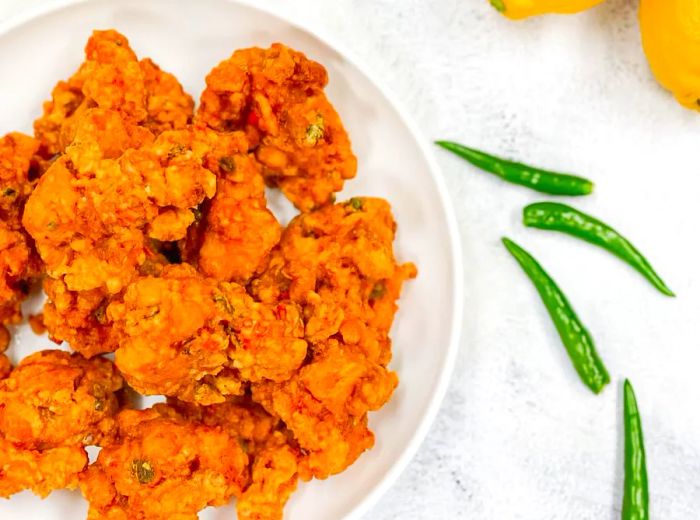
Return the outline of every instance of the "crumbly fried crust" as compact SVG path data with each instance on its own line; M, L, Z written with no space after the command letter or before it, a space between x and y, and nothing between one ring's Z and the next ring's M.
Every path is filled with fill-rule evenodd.
M27 198L32 192L35 182L34 176L39 174L42 167L41 161L36 155L40 144L31 137L18 133L10 133L0 139L0 324L17 323L21 318L20 305L28 293L29 286L33 279L39 276L42 268L31 239L21 226L21 217Z
M249 135L257 158L263 166L263 173L269 185L278 186L299 209L307 211L328 203L336 192L342 189L344 181L355 176L358 163L351 149L350 141L337 113L322 91L328 82L326 70L318 63L308 59L305 55L280 44L275 44L267 49L254 48L239 50L212 70L206 78L207 87L202 94L196 119L219 131L243 130Z
M128 287L122 300L113 302L108 309L108 316L123 337L116 355L116 362L129 383L140 392L147 394L163 394L202 404L221 402L229 395L241 395L244 381L285 380L300 366L306 356L306 342L302 339L303 329L298 307L290 302L268 305L255 302L241 286L203 277L189 265L167 266L160 277L145 277Z
M284 505L296 488L298 477L298 464L302 454L291 433L278 418L272 416L259 405L251 401L248 396L231 399L225 403L203 406L175 401L170 402L179 412L191 420L222 429L238 440L250 457L251 479L249 484L237 501L237 512L240 520L278 520L282 518Z
M123 387L123 380L109 360L98 358L87 360L80 355L54 350L49 350L36 353L26 358L0 382L0 462L0 496L7 496L28 487L43 497L54 489L77 486L77 473L83 470L87 462L86 445L108 443L116 429L115 415L120 405L115 394Z
M397 376L386 368L391 356L389 333L403 281L416 275L413 264L397 265L393 255L395 226L388 203L380 199L356 198L344 203L327 206L317 211L297 216L285 231L279 247L274 251L267 270L250 284L253 294L265 303L289 299L302 305L305 327L305 335L310 347L311 358L291 379L281 382L263 382L253 385L253 399L284 421L308 456L300 463L301 478L323 478L343 470L373 444L373 436L366 426L367 412L378 409L388 400L397 384Z
M249 482L248 459L237 440L221 429L184 419L173 409L165 405L158 405L151 409L139 411L124 410L118 417L119 427L117 440L102 449L97 460L81 477L81 490L90 503L88 519L161 520L196 520L197 512L209 505L218 506L226 504L232 497L240 495Z

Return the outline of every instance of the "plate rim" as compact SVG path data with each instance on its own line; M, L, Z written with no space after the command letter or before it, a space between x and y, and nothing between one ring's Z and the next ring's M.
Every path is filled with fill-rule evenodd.
M323 33L294 18L267 5L257 5L251 0L219 0L227 3L236 4L272 17L289 24L296 29L307 33L339 54L361 73L380 93L399 118L417 144L420 152L427 162L429 174L436 186L449 237L452 287L452 312L450 318L449 344L440 371L440 375L426 410L410 438L407 446L371 490L340 520L356 520L370 510L395 483L414 458L434 423L445 397L454 372L462 331L464 300L464 278L462 244L455 210L440 167L434 154L418 125L395 93L366 66L362 64L358 56L330 34ZM9 32L39 17L77 5L90 3L95 0L47 0L36 5L28 7L0 22L0 38Z

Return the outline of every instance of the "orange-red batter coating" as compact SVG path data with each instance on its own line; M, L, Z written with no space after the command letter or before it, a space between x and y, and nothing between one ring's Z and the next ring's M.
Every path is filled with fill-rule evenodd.
M62 280L45 278L43 286L48 299L44 307L44 323L52 339L57 342L66 341L74 349L89 358L105 352L111 352L117 348L118 337L114 329L107 319L106 310L110 298L101 290L97 289L86 291L70 291Z
M12 369L11 363L8 357L4 353L0 355L0 380L6 378L10 373Z
M44 103L43 115L34 122L35 135L42 145L42 153L47 156L62 153L74 137L75 125L85 111L94 107L114 110L130 122L144 125L157 135L164 130L184 128L191 120L193 111L193 102L174 76L162 70L150 59L144 59L139 62L126 37L113 30L93 32L85 47L86 60L68 80L59 82L53 89L52 99Z
M156 138L147 129L127 123L115 110L89 109L76 126L75 139L42 177L27 203L23 224L33 238L51 279L46 285L48 294L64 296L61 301L50 298L46 311L46 323L52 338L69 341L72 347L88 355L115 350L115 342L99 343L89 331L110 325L95 315L108 299L119 293L143 273L152 270L152 263L160 261L155 253L153 240L177 240L186 237L188 225L194 221L196 208L204 199L213 196L216 189L216 175L203 166L208 149L202 147L193 129L165 131ZM109 332L99 332L99 338L108 339Z
M416 275L413 264L397 265L393 253L393 241L396 227L388 203L378 198L354 198L347 202L324 207L317 211L300 215L290 223L264 274L252 282L252 293L266 303L288 298L302 305L305 324L305 335L310 344L311 358L291 379L283 382L263 382L253 386L253 398L285 422L299 444L309 453L299 468L302 478L323 478L343 470L373 443L373 437L366 426L366 413L380 408L390 397L397 383L396 375L385 368L391 357L389 332L403 281Z
M124 410L118 417L119 427L117 439L102 449L97 460L81 478L81 488L90 505L88 520L196 520L198 511L207 506L225 505L232 497L239 496L249 481L248 458L237 440L221 429L184 419L167 405L157 405L151 409L139 411Z
M217 192L210 204L205 206L201 223L192 229L186 247L187 260L197 264L202 273L221 281L246 282L265 267L269 253L281 237L281 227L272 213L267 209L262 175L259 165L252 154L248 154L248 141L243 132L233 132L219 133L210 131L204 132L214 151L209 167L218 175Z
M161 277L144 277L128 287L121 301L115 301L108 309L108 316L123 336L116 354L116 363L132 387L144 394L163 394L202 404L221 402L228 396L242 394L244 381L285 380L302 364L306 354L306 342L302 339L303 327L298 308L294 303L284 302L268 305L255 302L241 286L205 278L187 264L165 267Z
M47 304L47 325L51 337L57 341L65 340L88 356L115 350L114 341L100 342L112 335L99 329L109 328L92 314L101 313L102 301L117 293L134 278L136 269L151 261L156 245L146 242L151 238L161 241L180 240L195 217L191 210L215 191L215 178L198 165L173 164L163 158L169 156L171 148L183 140L182 136L159 137L163 132L184 129L192 120L193 102L174 76L162 70L150 59L138 60L125 37L114 30L94 31L85 48L86 60L74 75L56 85L41 117L35 121L35 134L41 144L40 155L57 159L49 175L40 185L41 193L34 198L25 226L39 243L39 249L47 268L53 293L62 295L61 302L50 300ZM163 189L175 192L174 199L163 194ZM186 190L195 197L186 201ZM155 183L153 194L149 182Z
M194 102L191 96L187 94L175 76L163 70L149 58L140 60L139 65L144 76L144 80L147 96L146 106L147 114L145 124L156 136L166 130L181 129L191 122L194 106Z
M324 478L344 470L375 442L367 417L390 399L399 379L387 366L391 358L390 330L403 282L417 275L414 264L397 264L393 250L396 227L388 202L374 198L357 198L335 205L334 196L356 172L357 163L341 120L323 92L328 80L324 67L282 44L239 50L211 71L195 118L192 100L173 75L162 70L149 58L139 59L120 32L95 30L85 48L85 61L71 77L57 84L35 123L35 139L17 133L0 138L0 497L29 488L43 497L55 489L80 487L89 502L89 520L195 520L200 509L236 500L239 520L282 520L284 507L300 479ZM5 353L11 339L4 323L15 323L27 284L42 273L48 299L36 331L45 325L53 341L67 341L76 352L44 351L27 357L14 369ZM284 230L266 205L265 184L278 188L302 211ZM120 391L126 382L138 393L167 395L169 403L138 411L126 409ZM95 463L87 468L86 444L103 447ZM99 356L114 351L115 363Z
M202 95L196 118L218 131L245 130L249 136L266 180L270 185L278 186L299 209L307 211L332 201L333 194L342 189L344 181L355 176L357 167L348 136L336 111L327 99L323 90L328 81L327 73L322 65L281 44L275 44L267 49L254 48L239 50L215 67L206 78L207 86Z
M78 476L86 467L88 461L87 454L81 446L62 446L41 450L31 450L20 448L0 436L0 459L3 463L3 471L0 477L0 497L8 497L25 489L29 489L38 496L45 497L54 490L67 488L74 489L78 487Z
M289 380L281 383L265 382L253 385L253 399L263 405L269 412L283 420L306 455L300 463L299 474L305 480L312 478L324 478L342 471L356 460L362 452L373 446L374 437L367 427L367 412L379 409L390 397L397 383L396 375L383 367L367 361L361 353L354 352L350 348L331 339L327 345L318 346L320 354Z
M110 361L98 358L89 361L79 355L55 350L37 352L26 358L0 382L0 460L3 464L0 473L0 496L8 496L27 487L43 497L54 489L77 486L77 475L87 465L87 455L83 446L108 442L115 432L116 424L114 417L119 406L115 393L122 388L123 381Z
M372 362L386 365L392 356L389 332L397 308L396 303L405 280L415 277L417 268L412 264L397 265L393 252L393 243L396 227L389 204L381 198L354 198L346 202L324 207L320 210L296 217L285 231L279 246L273 253L268 269L251 284L252 293L263 302L271 302L287 298L304 306L305 336L313 345L339 334L344 343L358 346Z
M18 133L10 133L0 139L0 324L17 323L21 318L20 306L28 292L31 281L39 275L41 267L31 239L23 229L21 223L21 217L27 198L32 192L35 181L43 166L36 155L40 144L31 137Z
M249 397L239 397L220 404L201 406L181 402L173 401L172 405L187 418L211 426L221 428L239 441L250 458L251 479L249 484L237 501L238 519L243 520L280 520L283 516L283 509L292 492L296 489L298 477L298 463L301 456L301 451L281 421L267 413L261 406L250 401Z

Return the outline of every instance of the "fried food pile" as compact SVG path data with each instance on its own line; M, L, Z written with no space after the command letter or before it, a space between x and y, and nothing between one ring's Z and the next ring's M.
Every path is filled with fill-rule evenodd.
M28 489L43 497L56 489L79 488L90 504L88 519L196 519L199 510L236 500L240 520L279 520L298 480L323 479L347 469L375 441L366 419L389 400L399 380L387 366L391 359L390 330L403 282L417 275L414 264L398 264L392 249L396 226L386 200L361 197L335 204L335 195L356 173L357 163L341 120L323 92L328 79L324 67L284 45L239 50L211 70L198 109L175 77L147 58L139 60L123 34L95 30L85 48L86 59L73 75L55 87L34 125L34 137L12 132L0 140L0 497ZM42 322L52 340L74 351L48 350L32 354L13 368L5 353L11 341L6 325L21 322L21 304L33 283L42 280L47 297ZM301 213L284 228L266 205L265 187L278 188ZM139 411L128 396L135 393L167 396L167 402ZM88 464L86 445L102 448L93 464Z

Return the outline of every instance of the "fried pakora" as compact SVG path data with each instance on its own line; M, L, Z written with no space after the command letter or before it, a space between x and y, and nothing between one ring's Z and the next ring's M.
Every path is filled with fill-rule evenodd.
M171 400L172 405L184 416L191 420L211 426L221 428L239 441L250 458L251 476L249 484L237 501L238 519L243 520L282 520L284 506L297 485L298 475L298 462L302 455L300 449L280 419L272 416L247 396L232 399L224 403L207 406L202 406Z
M162 394L204 404L223 402L226 396L243 394L244 381L285 380L301 365L306 355L306 342L302 339L303 327L298 306L287 301L269 305L255 302L241 286L204 277L187 264L166 266L160 277L144 277L129 286L121 300L113 302L107 310L110 319L123 338L116 353L116 363L132 387L144 394Z
M370 362L360 353L334 340L329 340L327 345L317 346L318 355L289 380L279 383L267 381L253 385L253 399L261 404L272 414L282 419L306 454L299 464L299 474L305 481L313 477L322 479L342 471L351 464L366 450L373 446L374 436L367 427L367 412L379 409L390 397L398 381L396 375L380 365Z
M326 97L324 91L328 78L325 68L304 55L281 44L275 44L267 49L253 48L234 51L232 56L215 67L206 78L207 86L202 95L195 119L218 131L244 130L250 138L256 157L263 167L263 174L268 184L279 187L283 192L300 210L305 211L322 206L332 200L334 193L341 190L345 180L354 178L358 164L352 151L349 138L336 111Z
M195 217L193 212L204 199L213 196L216 188L216 176L202 165L204 159L192 150L197 143L191 129L165 131L156 138L145 128L128 124L115 110L89 109L77 124L75 139L67 148L65 154L52 165L42 177L27 203L23 224L33 238L51 279L46 286L50 299L46 309L46 324L52 337L59 340L68 340L73 348L88 355L115 350L115 342L96 342L93 334L85 335L81 331L96 329L100 340L110 339L112 335L99 329L109 325L100 321L100 310L108 299L122 290L159 260L151 240L177 240L183 238ZM57 293L65 297L61 302L55 298Z
M323 478L343 470L374 442L366 424L366 413L379 408L389 399L397 383L396 375L385 368L391 357L389 332L403 281L416 274L413 264L397 265L393 255L393 241L396 227L388 204L381 199L355 198L345 203L327 206L317 211L297 216L286 229L265 273L251 283L252 293L263 302L273 303L281 298L299 303L303 309L306 338L310 345L311 359L289 380L282 382L264 382L253 385L253 398L285 422L299 443L310 455L301 464L301 478Z
M194 105L192 98L187 94L174 76L162 70L150 59L138 60L126 37L114 30L93 31L85 47L86 60L68 80L59 82L53 89L50 100L44 103L43 115L33 123L36 137L41 143L43 155L49 156L62 153L73 140L75 126L85 111L95 107L118 111L122 117L132 123L141 124L157 135L166 130L183 128L191 121Z
M30 489L40 496L45 496L53 490L65 487L76 488L78 475L87 465L86 445L105 444L114 434L116 426L115 415L120 405L116 394L123 387L123 380L109 360L98 358L87 360L80 355L55 350L37 352L26 358L0 382L0 459L3 463L0 473L0 496L8 496L23 489Z
M96 460L81 477L81 490L90 504L88 519L133 520L196 520L198 511L207 506L220 506L242 493L249 481L248 458L237 439L221 429L185 419L174 410L166 405L157 405L152 409L137 411L128 409L118 415L118 432L116 440L104 447Z
M0 457L0 497L29 488L43 497L55 489L80 487L89 504L89 520L194 520L203 507L224 505L235 497L240 520L279 520L299 480L322 479L344 470L375 442L367 416L390 400L399 379L387 366L391 358L390 330L403 282L417 275L414 264L397 264L393 250L396 225L386 200L358 197L337 205L333 197L356 172L357 163L341 120L323 91L329 79L323 66L284 45L239 50L212 70L195 116L193 102L176 78L147 58L139 60L123 34L111 30L94 32L85 47L85 61L71 77L57 84L34 127L36 139L14 133L0 139ZM67 341L76 354L43 350L13 368L4 353L11 339L4 323L16 322L26 285L41 273L47 299L42 317L32 318L38 334L45 327L53 341ZM276 187L302 212L284 230L266 204L265 185ZM167 402L145 410L129 410L121 389L127 384L142 395L167 395ZM95 444L102 448L96 461L89 467L85 446ZM114 363L99 355L114 351Z
M36 155L40 144L31 137L18 133L10 133L0 139L0 324L17 323L21 318L20 305L28 293L30 282L40 274L41 266L31 239L22 227L21 217L27 198L31 193L42 166L40 159Z
M172 148L187 136L161 136L162 132L182 130L191 122L194 103L173 75L163 71L150 59L138 60L125 37L114 30L94 31L85 48L86 60L72 77L57 84L34 127L42 156L58 157L49 175L39 186L41 191L32 200L25 226L39 243L40 253L49 270L47 293L62 296L61 302L49 298L46 308L46 323L51 337L57 341L68 341L72 347L90 356L117 348L108 325L100 319L109 298L135 277L135 270L151 264L156 254L149 239L176 240L184 237L194 218L192 211L206 196L212 196L215 190L215 176L201 168L169 160ZM196 199L182 207L189 188ZM52 211L35 212L51 203ZM165 196L166 190L175 193L174 197Z
M313 345L338 334L347 345L357 345L372 362L386 365L392 356L389 332L397 308L396 303L404 281L416 276L416 267L411 263L397 265L393 252L393 243L396 227L389 204L381 198L354 198L346 202L328 206L314 212L299 215L287 227L278 248L273 251L268 269L251 283L252 294L261 301L270 303L283 299L289 299L303 306L306 338Z
M185 248L187 261L197 265L202 273L218 280L245 283L264 268L270 252L280 239L281 227L266 205L264 183L259 165L252 154L248 154L248 140L242 132L218 133L210 130L207 135L215 153L211 156L215 161L209 167L217 173L217 191L211 202L205 205L201 222L192 228Z

